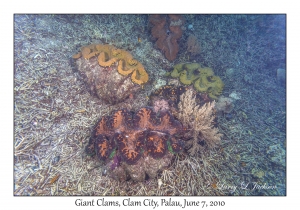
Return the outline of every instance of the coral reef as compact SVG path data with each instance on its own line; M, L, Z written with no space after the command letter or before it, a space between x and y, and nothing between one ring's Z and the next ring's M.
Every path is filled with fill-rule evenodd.
M118 49L110 45L93 44L82 47L80 52L72 57L77 60L76 61L77 68L83 77L91 92L107 102L113 104L121 102L131 94L133 94L139 90L143 84L145 84L148 80L148 75L143 66L143 65L133 58L132 55L124 50Z
M188 148L188 152L192 155L196 155L198 151L202 150L201 142L206 145L210 148L214 147L220 142L222 135L219 131L218 128L214 127L215 113L214 111L215 101L207 103L200 107L197 105L195 97L193 91L190 89L183 93L180 97L178 118L182 123L184 127L188 132L184 134L184 138L191 139L185 143Z
M101 116L113 109L126 108L135 111L149 103L145 96L150 88L133 95L132 106L122 105L128 102L122 102L112 106L104 104L84 91L83 84L78 78L79 72L73 73L69 58L76 52L78 45L92 42L113 43L121 49L135 49L140 58L148 56L153 49L147 39L146 26L149 16L144 14L109 14L93 15L75 14L38 15L14 14L14 148L13 177L14 181L13 194L17 196L143 196L233 196L285 196L287 192L286 167L278 163L276 157L279 153L281 161L286 159L286 119L287 115L286 90L276 82L276 69L281 68L286 69L286 15L237 14L232 15L200 14L185 15L188 25L193 23L194 31L183 31L195 34L201 43L201 54L196 60L212 68L217 76L220 76L225 85L222 95L227 97L234 89L242 94L242 100L237 101L238 108L232 112L233 120L228 121L223 118L218 119L220 130L224 135L220 148L204 151L196 158L186 155L176 155L170 167L158 174L157 178L140 183L130 182L119 183L110 178L101 176L105 171L99 170L97 158L82 157L82 144L85 143L95 116ZM154 50L154 54L143 61L138 59L144 66L150 76L146 63L160 71L152 73L156 76L163 69L167 70L171 62L164 62L164 55ZM218 187L223 183L227 186L235 186L241 182L274 185L277 189L266 189L246 190L237 186L236 190ZM186 62L185 53L180 51L186 49L183 37L179 40L180 50L175 62ZM251 174L253 168L265 171L265 176L260 180ZM231 67L236 70L231 78L225 76L225 70ZM274 144L278 144L285 152L276 151L268 150ZM246 120L242 120L239 114L244 112L249 116ZM4 173L9 164L4 164L1 169ZM248 83L244 80L246 76L253 79ZM114 167L121 161L115 158ZM290 141L288 146L293 147L294 141ZM143 42L137 42L137 37L141 38ZM215 70L221 70L224 77ZM161 187L156 183L161 180ZM290 184L296 186L291 180Z
M174 154L180 152L183 147L183 142L178 138L182 133L182 126L180 122L174 119L174 117L166 110L156 112L150 107L145 107L138 110L134 115L125 109L115 111L111 116L102 117L96 124L93 130L92 135L85 150L88 155L97 155L98 159L104 161L105 166L110 176L120 181L124 181L130 178L136 181L141 181L145 180L147 174L150 178L154 178L159 170L169 165Z
M181 37L183 32L182 31L181 27L184 23L184 20L182 16L173 14L174 15L150 15L149 22L151 23L152 27L151 32L152 36L156 39L156 46L161 50L162 50L165 56L169 61L174 61L178 53L179 49L178 41Z
M197 63L181 63L176 65L175 64L173 71L167 74L167 76L170 76L174 78L179 78L180 82L184 84L185 85L189 85L193 84L195 89L199 92L203 93L207 93L210 98L213 99L217 99L218 96L222 93L224 85L220 77L214 75L214 73L212 69L207 67L201 67L201 65Z

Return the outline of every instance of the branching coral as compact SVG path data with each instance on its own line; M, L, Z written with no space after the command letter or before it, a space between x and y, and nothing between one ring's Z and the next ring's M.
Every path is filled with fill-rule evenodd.
M179 46L177 42L181 37L183 32L182 31L181 27L184 23L184 18L180 15L150 15L149 22L151 23L152 27L151 32L152 36L156 39L156 46L161 50L162 50L168 60L171 61L175 60L176 57L179 50Z
M158 170L169 165L174 153L180 152L183 147L182 141L178 138L182 131L182 126L180 122L176 120L168 111L161 111L155 112L151 107L144 107L139 110L133 115L125 109L116 111L109 117L103 117L99 120L94 128L89 142L85 149L87 154L92 155L96 154L99 160L103 160L109 171L111 176L119 180L124 181L128 176L137 181L144 181L146 174L152 178L155 176Z
M183 125L188 132L185 134L185 138L191 139L186 144L189 149L188 151L193 155L200 151L202 147L199 143L199 141L204 141L207 146L211 148L217 145L220 141L222 136L219 132L218 128L214 127L214 121L215 117L214 110L215 102L207 103L200 107L196 103L196 99L194 95L192 89L188 90L180 96L178 119L183 123Z
M212 69L207 67L201 67L201 65L197 63L182 63L174 66L174 70L170 73L168 75L174 78L179 78L180 82L184 84L185 85L189 85L193 84L194 88L199 92L203 93L207 93L210 98L213 99L217 99L217 96L221 95L224 85L220 77L214 75L214 73Z
M81 48L82 51L72 57L76 60L77 67L92 94L97 95L101 99L111 104L115 104L123 101L131 95L136 93L141 87L144 84L148 81L148 75L143 66L143 65L133 58L130 53L120 49L117 49L110 45L105 45L89 45Z

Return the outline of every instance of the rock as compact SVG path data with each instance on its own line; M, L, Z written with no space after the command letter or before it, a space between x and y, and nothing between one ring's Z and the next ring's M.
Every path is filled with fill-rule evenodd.
M218 112L229 113L233 110L234 107L233 100L232 98L221 96L218 100L215 107Z
M228 96L231 98L235 100L237 100L241 99L241 93L234 91Z

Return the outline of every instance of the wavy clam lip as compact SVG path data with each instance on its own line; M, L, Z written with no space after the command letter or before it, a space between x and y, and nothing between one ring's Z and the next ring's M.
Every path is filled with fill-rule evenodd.
M111 154L115 148L116 147L115 143L113 139L108 140L106 136L101 134L100 135L99 134L95 140L95 148L97 157L101 160L105 160L108 159Z
M133 118L133 126L138 129L153 129L154 125L157 123L156 120L156 114L152 108L148 107L144 107L137 111Z
M142 150L141 152L143 145L143 138L137 138L136 139L135 134L129 134L119 133L117 134L116 135L116 139L118 143L118 145L119 151L123 160L127 163L131 165L136 163L142 156Z
M170 113L170 112L165 110L158 113L160 114L157 115L157 119L159 123L155 126L155 130L158 130L167 133L171 135L173 135L177 133L180 133L182 129L182 126L180 122L174 119L174 118Z
M132 114L126 109L122 109L120 110L114 111L112 115L109 119L107 119L106 125L107 125L109 129L113 130L118 132L119 131L123 132L124 130L129 129L132 127Z
M110 67L116 63L117 63L118 67L116 68L121 75L125 76L130 74L135 75L131 77L133 83L140 85L147 83L149 78L148 74L141 63L134 59L132 55L128 52L124 50L115 48L114 46L106 44L102 45L103 44L93 44L81 47L81 52L73 55L73 59L78 59L82 56L84 59L88 60L94 57L96 57L99 65L103 67Z
M167 134L160 132L155 131L151 131L147 136L146 141L147 152L154 158L156 159L161 158L166 154L167 148L167 142L168 138Z
M114 111L111 116L106 116L101 118L94 127L92 135L86 148L86 152L92 155L94 149L98 159L107 163L112 161L116 156L119 157L121 162L123 161L129 165L135 165L142 157L146 157L149 155L155 159L160 159L165 156L168 150L174 154L182 150L182 145L178 139L174 136L181 133L182 129L182 124L173 117L167 110L163 111L155 112L152 107L141 107L134 115L129 111L125 109L122 109ZM122 164L117 164L114 169Z
M94 127L93 131L92 136L96 136L102 134L106 134L109 130L108 125L107 127L107 122L109 118L108 116L105 116L103 117L98 121Z

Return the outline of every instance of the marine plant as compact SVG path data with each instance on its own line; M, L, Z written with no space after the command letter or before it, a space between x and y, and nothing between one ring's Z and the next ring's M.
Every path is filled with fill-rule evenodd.
M188 151L191 155L195 155L204 148L201 144L205 145L209 148L212 148L219 144L220 140L223 135L220 133L218 128L214 126L215 114L214 108L215 106L215 101L207 103L201 106L197 105L196 101L196 97L194 95L193 90L189 89L184 93L180 97L180 101L178 105L179 109L178 114L178 119L180 120L187 131L184 135L185 140L187 140L185 145L188 149Z

